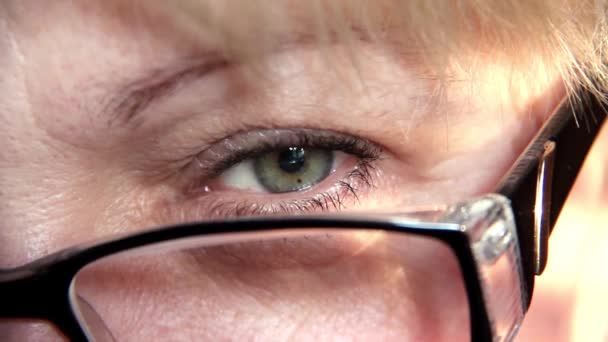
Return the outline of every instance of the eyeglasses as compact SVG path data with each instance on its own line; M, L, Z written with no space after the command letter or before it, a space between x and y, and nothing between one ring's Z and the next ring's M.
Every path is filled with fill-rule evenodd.
M330 333L364 340L381 336L386 339L508 341L514 336L531 301L535 276L542 273L547 261L548 238L587 153L606 117L606 111L600 101L586 92L579 92L576 100L566 99L521 155L493 193L452 205L438 206L429 210L382 215L331 215L247 218L182 225L145 231L85 246L70 248L17 268L0 271L0 318L30 318L50 321L72 340L117 341L151 339L158 340L251 339L255 337L264 340L328 337L325 328L333 329Z

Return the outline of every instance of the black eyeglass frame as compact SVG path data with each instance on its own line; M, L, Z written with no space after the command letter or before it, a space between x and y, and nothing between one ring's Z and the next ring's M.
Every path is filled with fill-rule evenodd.
M165 241L197 236L232 233L266 231L279 229L324 228L375 229L393 232L407 232L435 238L449 245L459 260L470 307L471 336L473 341L492 341L492 330L484 302L475 260L472 254L468 237L460 232L441 229L413 229L394 220L375 218L328 218L299 216L287 218L247 218L228 221L187 224L145 231L87 246L78 246L61 251L14 269L0 271L0 318L43 319L51 322L73 341L86 341L87 337L72 306L70 294L72 283L77 273L90 263L116 253ZM585 158L606 117L606 110L599 99L587 92L580 92L575 99L565 99L521 155L497 187L496 193L503 195L511 201L519 242L524 279L524 312L529 307L534 285L534 275L542 273L546 260L546 248L549 235ZM545 169L550 171L540 178Z

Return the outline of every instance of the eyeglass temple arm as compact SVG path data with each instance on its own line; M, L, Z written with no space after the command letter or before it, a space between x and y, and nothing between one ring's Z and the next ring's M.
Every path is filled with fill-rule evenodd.
M596 97L587 92L581 92L576 97L565 99L555 114L547 122L500 184L498 191L512 201L521 249L523 269L529 296L527 305L529 305L534 284L534 275L540 275L544 270L547 260L547 248L549 236L592 144L606 118L606 107Z

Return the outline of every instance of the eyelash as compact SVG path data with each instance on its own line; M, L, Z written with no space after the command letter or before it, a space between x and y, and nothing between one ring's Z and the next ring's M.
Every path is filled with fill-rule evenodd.
M373 189L377 175L376 163L382 155L382 148L364 139L339 133L306 129L299 130L277 130L253 132L258 138L255 142L247 141L248 136L240 139L246 148L228 143L224 145L230 146L230 151L221 154L223 158L211 162L205 161L205 152L195 158L199 178L190 189L191 194L201 207L204 203L205 209L199 209L212 217L231 217L305 213L319 211L340 210L346 207L345 202L352 200L358 203L361 191ZM327 190L306 198L301 198L273 203L263 203L247 200L235 200L215 199L209 203L215 191L204 191L206 183L222 174L230 168L241 162L264 154L293 146L298 146L309 148L341 151L357 158L357 163L346 175ZM294 196L300 193L293 191ZM271 193L264 196L273 196ZM314 191L315 187L308 191Z

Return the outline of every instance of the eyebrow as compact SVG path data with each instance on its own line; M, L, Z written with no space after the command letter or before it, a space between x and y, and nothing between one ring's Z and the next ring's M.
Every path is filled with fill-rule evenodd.
M142 112L154 102L172 94L181 87L193 81L203 78L213 72L237 64L219 51L207 51L194 58L186 58L176 63L182 66L147 71L147 74L119 88L115 96L108 101L104 101L104 113L109 113L108 127L125 126L139 126L143 121ZM298 46L308 45L319 42L318 38L309 33L299 32L277 37L277 42L272 51L283 51ZM352 27L353 37L365 43L371 43L368 35L360 28ZM337 41L335 36L331 36L329 43Z
M119 126L139 127L144 121L144 117L140 114L153 103L172 94L182 86L205 77L214 72L238 64L219 50L199 53L198 57L185 58L177 63L182 66L154 70L122 87L116 92L116 96L109 101L105 101L104 112L109 114L110 118L107 123L108 128ZM330 35L329 41L319 41L319 37L305 32L292 33L277 37L277 42L269 51L284 51L295 47L309 45L322 42L331 44L339 41L335 35ZM351 28L354 38L367 44L373 43L373 39L362 29L356 26ZM401 52L404 42L391 43L387 44L398 46L402 57L406 55L420 57L416 51Z
M141 114L154 102L173 94L178 89L189 83L207 76L215 71L228 67L231 63L226 59L221 57L217 54L210 54L188 61L181 61L180 67L174 67L149 71L143 76L120 87L109 101L105 101L103 112L109 114L107 127L126 126L132 126L136 127L142 124L144 118Z

